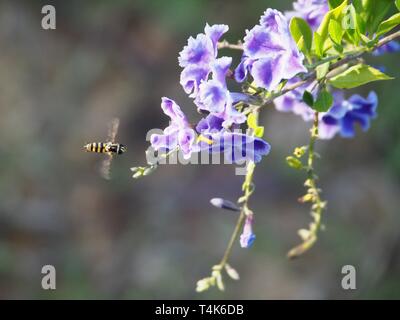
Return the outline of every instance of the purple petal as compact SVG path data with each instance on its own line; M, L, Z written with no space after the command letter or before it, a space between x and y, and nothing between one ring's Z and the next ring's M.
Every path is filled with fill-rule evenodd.
M225 33L229 30L229 26L227 25L222 24L218 24L210 26L206 23L205 30L205 34L211 41L213 45L215 58L217 55L217 44L219 40L222 36Z
M244 43L243 47L245 55L253 59L257 59L261 58L270 57L280 53L284 53L285 49L282 45L282 42L279 42L279 39L273 37L274 34L270 33L266 28L262 26L257 25L250 30L246 32L246 36L244 38Z
M221 131L223 129L222 124L224 120L224 119L221 118L210 114L205 118L200 120L197 126L196 127L196 131L200 133L213 133Z
M240 63L235 70L234 77L235 75L235 80L240 83L244 81L247 77L248 71L250 71L254 62L254 60L249 58L245 56L243 56L241 61Z
M214 113L222 113L224 110L226 105L229 98L229 92L226 88L221 85L221 83L215 80L211 80L201 83L199 90L199 97L201 102L200 109L207 110Z
M166 97L162 97L161 107L165 114L170 117L172 122L182 126L187 125L187 120L184 114L174 100L170 99Z
M252 75L254 79L254 83L259 87L263 87L269 91L276 89L280 82L283 78L282 70L284 66L281 62L281 57L279 56L274 59L260 59L256 61L253 65L252 70Z
M286 53L282 62L284 64L284 68L282 76L283 79L290 79L297 75L297 74L307 72L307 69L303 66L304 55L296 49L288 53Z
M285 16L279 11L274 9L268 8L261 17L260 20L260 25L269 30L267 31L280 32L286 32L288 28L288 22Z
M208 78L209 72L210 74L210 69L204 66L192 65L188 66L182 71L180 79L180 83L184 89L187 94L191 94L191 97L196 97L198 92L200 83Z
M396 41L391 41L373 51L372 54L375 56L380 56L387 53L393 53L400 52L400 42Z
M226 86L226 75L230 67L232 62L232 58L230 57L225 57L225 56L215 60L211 65L211 66L213 73L213 79L220 82L222 85Z
M198 34L196 38L191 37L188 39L188 43L183 49L180 53L178 60L181 67L185 67L192 64L196 64L196 65L209 63L214 57L214 51L213 44L207 36L203 34Z
M262 160L260 159L269 153L271 148L269 144L260 138L254 137L239 133L224 132L222 136L222 140L223 148L225 154L225 158L236 163L239 163L245 160L249 160L257 163Z
M367 100L359 95L356 94L349 98L349 102L352 106L353 111L370 117L372 118L376 117L376 111L378 103L378 99L377 94L373 91L368 94Z
M289 11L285 12L285 16L289 19L293 17L299 17L304 19L310 26L313 31L316 31L322 21L322 20L325 15L329 10L328 1L326 0L298 0L292 4L295 11Z
M177 135L178 131L176 130L174 131L173 131L168 134L155 134L151 135L150 140L151 145L152 145L155 150L168 151L174 149L177 145Z
M321 139L328 140L333 138L340 130L339 122L335 119L332 117L326 117L324 116L320 121L318 129L319 131L319 138Z
M184 129L179 131L178 136L178 142L185 159L191 158L190 157L192 152L196 152L197 151L197 147L198 146L194 145L196 138L196 134L194 130L189 128L188 129Z
M341 122L341 128L340 132L341 136L347 138L351 138L355 136L355 124L358 123L361 127L364 132L368 130L370 125L370 122L368 117L354 113L347 113Z

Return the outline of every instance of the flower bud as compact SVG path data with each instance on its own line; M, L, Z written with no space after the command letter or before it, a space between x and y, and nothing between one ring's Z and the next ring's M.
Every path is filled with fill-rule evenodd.
M220 198L214 198L210 200L210 203L215 207L223 209L237 212L241 210L237 205L230 201Z

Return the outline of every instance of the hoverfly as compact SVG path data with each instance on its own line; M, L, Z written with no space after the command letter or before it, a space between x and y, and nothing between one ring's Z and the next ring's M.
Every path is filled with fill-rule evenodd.
M107 158L102 163L100 172L103 178L110 179L110 168L112 160L114 155L119 155L124 153L128 149L123 144L115 143L115 139L118 131L119 123L119 118L114 118L109 124L108 138L108 142L94 142L86 144L83 148L86 152L90 152L101 153L107 154Z

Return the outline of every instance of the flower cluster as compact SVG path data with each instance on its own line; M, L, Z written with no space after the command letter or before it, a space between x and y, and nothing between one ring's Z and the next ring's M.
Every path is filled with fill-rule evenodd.
M232 58L226 56L218 58L218 50L217 45L220 38L229 28L225 25L214 25L210 27L207 23L204 33L198 34L196 38L190 37L187 44L180 53L178 60L182 70L180 82L185 92L192 98L198 109L208 114L205 118L201 119L195 128L193 129L178 105L173 100L163 97L161 106L164 113L170 117L171 123L162 134L152 134L151 143L154 149L160 151L181 150L186 160L190 157L192 153L205 150L211 153L222 152L228 163L240 163L246 160L259 162L263 156L268 154L270 150L270 145L262 139L238 132L234 129L239 129L239 124L246 122L246 116L236 109L235 104L239 102L247 102L249 97L244 94L232 92L228 90L226 79L230 72Z
M267 9L260 19L259 25L257 25L250 30L247 30L243 45L243 54L241 62L235 71L235 79L239 82L244 82L249 72L254 80L254 84L258 87L267 89L268 91L275 90L279 84L284 79L291 79L299 73L308 71L303 64L304 55L298 49L290 33L288 21L282 13L273 9Z
M360 60L360 56L371 51L373 55L400 51L400 44L392 39L400 38L400 31L384 35L398 25L398 13L384 21L382 12L377 13L373 8L362 3L356 5L348 1L298 0L293 3L293 11L282 12L268 8L260 18L258 24L246 32L242 42L234 45L220 40L229 29L225 24L206 25L203 33L190 37L178 57L179 66L183 68L180 77L180 83L184 91L191 98L202 118L192 124L175 101L166 97L162 97L161 108L170 119L170 123L162 132L151 136L150 141L153 148L167 156L178 149L187 160L195 153L205 152L207 156L217 154L223 154L225 162L239 164L246 162L242 193L236 203L220 198L213 198L210 202L214 207L238 213L238 220L227 248L220 262L212 268L211 276L198 281L197 291L203 291L214 285L224 291L222 276L223 270L234 280L240 279L237 272L229 266L228 259L234 243L239 236L241 248L250 248L256 237L253 231L254 215L249 206L249 200L255 189L253 178L256 165L270 150L270 145L262 139L265 127L259 125L259 113L261 109L273 102L277 111L294 113L307 122L313 121L308 144L295 148L293 155L286 158L289 167L308 173L304 185L308 190L299 200L302 204L308 202L313 219L308 228L298 230L303 242L288 252L289 258L301 255L313 245L322 227L322 213L327 209L327 202L322 198L314 163L317 158L316 143L318 139L331 139L336 136L347 138L355 137L357 125L364 131L368 130L372 120L377 117L378 96L373 90L366 97L356 94L346 97L342 89L352 89L373 81L387 80L391 78ZM234 66L232 57L219 55L218 48L227 48L242 50L241 60ZM149 167L132 168L134 179L154 171L160 162L156 161L148 161ZM341 24L348 9L357 13L356 31ZM231 91L229 83L235 80L238 84L242 83L240 92ZM307 58L307 68L303 62Z

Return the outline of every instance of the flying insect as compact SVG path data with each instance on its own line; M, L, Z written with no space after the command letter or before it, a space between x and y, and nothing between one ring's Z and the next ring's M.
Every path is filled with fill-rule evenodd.
M125 145L114 142L118 131L119 125L119 118L114 118L109 124L109 128L107 142L95 142L89 143L83 146L83 147L86 152L100 153L107 154L107 159L103 160L100 171L102 177L106 179L110 179L110 173L111 163L115 155L120 155L124 153L127 149Z

